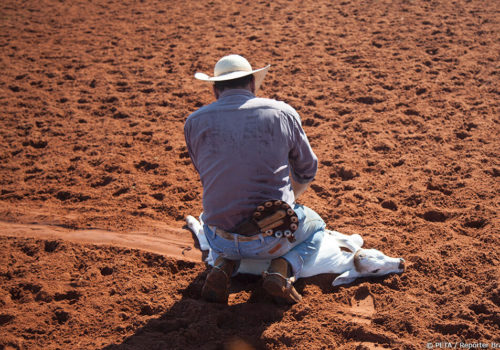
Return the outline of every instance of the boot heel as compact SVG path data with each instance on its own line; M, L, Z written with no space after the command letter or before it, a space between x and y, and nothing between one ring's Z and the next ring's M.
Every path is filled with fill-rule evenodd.
M231 274L235 271L236 262L222 258L218 258L214 265L214 266L207 276L201 293L202 298L210 302L227 304L228 300Z
M291 280L284 276L291 276L290 267L287 261L282 258L277 258L272 261L268 271L263 272L263 283L262 285L269 295L271 295L278 304L294 304L301 301L302 297L293 286Z

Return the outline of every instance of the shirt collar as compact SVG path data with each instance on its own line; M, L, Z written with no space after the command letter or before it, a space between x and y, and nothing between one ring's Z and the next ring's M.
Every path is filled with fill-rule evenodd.
M231 96L241 95L249 97L255 97L255 95L251 92L249 90L243 89L230 89L224 91L220 94L219 99Z

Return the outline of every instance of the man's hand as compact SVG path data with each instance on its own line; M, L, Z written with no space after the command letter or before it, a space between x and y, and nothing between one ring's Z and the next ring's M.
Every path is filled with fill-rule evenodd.
M306 183L302 184L297 182L293 179L292 175L290 173L290 177L293 191L294 192L295 200L306 191L309 186L311 182Z

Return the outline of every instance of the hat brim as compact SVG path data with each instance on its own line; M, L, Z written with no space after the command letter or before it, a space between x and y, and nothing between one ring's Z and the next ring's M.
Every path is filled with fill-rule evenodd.
M196 79L208 82L212 82L225 81L232 80L244 77L250 75L254 75L255 81L255 89L257 90L262 83L270 67L270 64L265 67L260 69L249 71L238 71L225 74L215 77L211 77L204 73L197 72L194 76Z

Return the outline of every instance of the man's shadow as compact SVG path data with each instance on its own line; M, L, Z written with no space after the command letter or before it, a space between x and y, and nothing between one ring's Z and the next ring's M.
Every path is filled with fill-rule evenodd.
M281 321L285 312L291 306L275 304L270 296L266 294L261 285L261 280L260 276L244 275L238 275L232 278L228 305L205 302L201 297L201 290L209 270L208 265L206 270L198 274L186 288L180 291L181 297L165 312L158 317L151 319L143 326L137 329L134 334L124 339L121 343L108 345L103 350L160 349L260 349L265 347L265 340L262 333L273 323ZM195 249L201 250L196 236L192 233ZM207 256L208 251L202 251L204 262Z
M275 322L280 322L284 314L291 306L275 304L261 287L261 280L258 276L240 275L233 277L230 292L229 305L205 302L201 297L201 291L207 272L203 271L181 293L182 297L160 316L150 320L143 326L136 330L134 334L126 338L119 344L113 344L106 346L103 350L158 349L258 349L265 348L265 330Z

